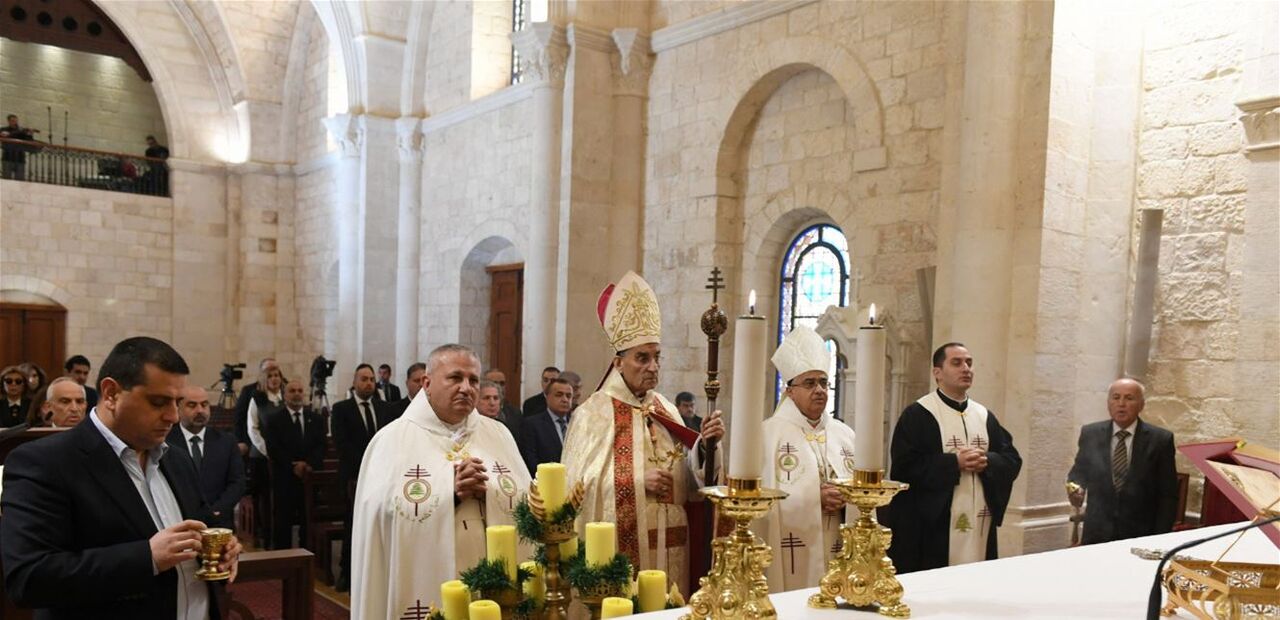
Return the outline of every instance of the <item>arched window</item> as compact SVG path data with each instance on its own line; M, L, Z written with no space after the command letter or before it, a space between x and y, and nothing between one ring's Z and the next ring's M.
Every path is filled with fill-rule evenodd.
M780 309L777 340L779 344L795 326L800 325L816 328L818 318L830 305L847 306L849 301L849 258L846 238L840 229L828 224L817 224L804 229L791 242L782 261L779 296ZM828 413L837 409L840 396L837 370L845 365L834 344L828 340L827 346L831 358L828 371L831 383L831 391L827 406ZM780 375L777 377L776 398L780 399L785 385Z

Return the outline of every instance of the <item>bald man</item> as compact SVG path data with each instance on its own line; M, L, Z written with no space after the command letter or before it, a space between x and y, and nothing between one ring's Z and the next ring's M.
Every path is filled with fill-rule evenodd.
M1087 498L1082 544L1090 544L1170 532L1175 521L1178 496L1178 485L1174 459L1174 438L1171 432L1141 420L1139 416L1145 405L1145 388L1134 379L1122 378L1113 382L1108 391L1107 407L1110 419L1082 426L1076 458L1067 480L1080 486L1080 490L1068 493L1069 500L1077 507Z

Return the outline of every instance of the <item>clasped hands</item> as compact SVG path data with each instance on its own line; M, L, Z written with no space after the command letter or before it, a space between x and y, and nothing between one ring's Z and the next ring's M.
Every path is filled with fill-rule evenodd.
M988 467L988 459L986 451L979 448L959 448L955 454L961 472L981 473Z
M488 478L485 472L487 471L482 460L474 457L467 457L454 464L455 479L454 484L455 497L459 500L474 499L483 501L485 494L485 489Z
M196 520L186 520L159 531L149 539L152 560L158 572L164 572L183 562L199 558L202 547L201 531L207 528L204 523ZM218 566L219 571L230 571L229 583L235 580L238 570L238 558L243 548L234 534L223 548Z

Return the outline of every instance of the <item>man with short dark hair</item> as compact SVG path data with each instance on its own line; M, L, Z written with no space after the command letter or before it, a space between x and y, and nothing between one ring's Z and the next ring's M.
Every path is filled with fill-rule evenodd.
M377 374L377 391L380 399L385 403L393 403L401 399L401 393L399 387L394 385L391 381L392 369L389 365L384 363L379 366Z
M188 385L180 392L179 413L180 421L170 432L167 440L171 448L186 452L190 456L197 473L200 491L211 512L208 523L212 527L234 528L234 510L245 492L246 482L243 461L233 436L208 426L211 415L209 396L202 386Z
M1109 419L1081 427L1076 458L1067 479L1080 487L1078 491L1068 493L1069 502L1078 507L1088 498L1085 514L1082 543L1091 544L1171 532L1177 516L1178 487L1173 433L1139 418L1145 404L1145 387L1135 379L1121 378L1109 385L1107 404Z
M1008 433L989 410L968 396L973 380L973 357L962 343L950 342L939 347L933 354L933 376L938 388L907 407L899 418L891 439L892 480L908 483L911 487L897 496L890 508L893 543L889 551L899 574L998 558L996 529L1001 523L1022 461Z
M170 157L169 148L159 143L153 135L148 135L145 139L147 146L145 157L158 161L148 162L148 169L143 175L141 181L146 193L153 195L168 196L168 169L166 160Z
M191 518L207 510L198 490L193 466L184 451L170 450L164 441L179 418L176 406L189 371L184 359L166 343L151 338L135 337L116 344L101 367L98 384L102 388L100 403L86 422L47 438L19 446L6 459L0 503L0 545L8 594L19 606L36 608L36 618L58 619L105 618L111 619L162 618L198 619L218 617L212 584L195 578L204 524ZM230 571L234 581L241 546L233 536L225 548L220 568Z
M552 379L559 378L560 371L557 367L549 366L543 369L541 376L541 388L539 392L528 398L522 403L522 414L526 417L542 414L546 412L546 391Z
M418 362L411 365L408 369L406 375L406 385L407 393L404 398L399 399L389 404L388 409L391 414L393 419L400 417L420 390L426 367L424 363Z
M577 409L581 402L582 395L581 376L576 372L567 370L560 373L560 378L569 383L573 391L571 403L571 411Z
M98 398L98 393L96 389L88 384L88 380L91 368L90 362L85 356L77 354L68 358L64 365L64 369L69 377L73 379L80 385L84 387L86 404L86 411L91 409L96 406Z
M391 422L392 418L386 404L377 399L376 383L373 366L363 362L356 367L351 388L352 397L334 404L331 411L330 428L339 460L339 480L353 497L366 448L376 432ZM342 592L349 589L350 577L351 521L349 504L348 517L345 521L340 575L334 587Z
M565 436L568 430L572 409L572 385L563 378L555 378L549 382L546 394L547 408L543 415L526 418L523 441L520 446L523 457L529 470L535 473L540 463L560 462Z
M292 526L299 526L299 541L307 541L306 519L304 513L304 481L311 472L322 467L325 447L325 430L323 418L306 405L307 388L301 379L295 378L284 386L284 402L281 406L264 413L263 432L271 459L271 483L273 503L272 516L272 544L275 549L286 549L292 547Z
M692 393L685 391L677 394L675 398L674 402L686 426L692 429L696 430L700 429L701 423L701 417L697 415L695 403L695 398Z
M26 153L37 148L30 145L6 142L0 148L0 158L2 162L0 169L2 178L22 181L25 180L25 163ZM24 128L20 126L18 116L13 114L8 114L6 126L0 128L0 138L30 142L35 140L33 134L41 132L37 129Z
M361 469L356 501L350 617L368 620L402 618L406 609L419 608L427 594L486 557L486 526L513 524L513 510L531 483L512 436L497 421L475 413L481 366L474 352L464 346L453 344L438 347L429 355L423 389L427 397L414 399L405 414L372 439ZM525 558L532 550L528 544L517 542L516 558Z

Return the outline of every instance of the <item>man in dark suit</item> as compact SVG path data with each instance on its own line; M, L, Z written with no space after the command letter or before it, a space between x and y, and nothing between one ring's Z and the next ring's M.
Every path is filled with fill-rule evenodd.
M523 430L524 418L518 413L508 414L503 407L503 393L500 385L488 380L480 381L476 405L476 411L487 417L495 419L504 425L515 441L518 447L523 445Z
M401 400L401 390L391 382L392 368L387 364L381 364L378 369L377 392L381 400L385 403L392 403Z
M64 369L69 377L73 378L77 383L84 387L87 410L90 410L97 405L98 395L96 389L91 386L87 385L91 366L88 359L85 356L76 354L68 358L64 365Z
M700 430L702 418L697 414L694 395L688 391L677 393L674 403L684 422L685 426L694 430Z
M547 404L546 391L550 383L554 379L559 378L560 370L553 366L548 366L542 371L541 380L541 390L536 394L526 399L522 404L522 412L525 417L529 417L539 415L543 413L547 410Z
M26 390L27 380L25 374L15 366L9 366L0 372L0 379L3 383L5 401L0 404L0 426L5 428L14 427L27 422L27 413L31 406L31 400L23 395Z
M292 539L291 530L294 524L299 525L299 540L305 542L307 533L304 511L304 480L309 473L322 467L326 440L323 418L306 406L307 388L301 380L296 378L284 386L284 406L265 412L263 426L271 467L271 484L273 504L272 541L275 549L291 548Z
M496 368L491 368L483 374L483 379L492 382L498 386L502 395L501 411L503 416L523 416L522 412L509 402L506 396L507 392L505 373Z
M569 382L559 378L550 380L547 392L548 409L541 415L529 417L524 420L523 438L520 446L523 457L530 472L535 472L539 463L560 462L564 437L567 432L571 414L573 389Z
M1123 378L1112 383L1108 392L1109 420L1088 424L1081 428L1076 459L1067 479L1079 487L1068 493L1069 501L1078 508L1087 497L1082 543L1090 544L1170 532L1176 519L1178 490L1173 434L1169 431L1139 419L1145 404L1144 386L1136 380Z
M407 371L406 380L407 395L403 398L390 403L388 407L393 419L399 418L406 410L412 400L417 394L420 391L426 367L424 363L419 362L411 365Z
M365 362L356 367L351 390L353 397L333 404L330 423L333 440L339 456L339 479L349 491L349 502L354 499L353 494L365 449L375 433L392 421L392 416L385 403L378 401L373 367ZM335 586L340 592L349 589L352 505L349 503L342 548L341 573Z
M99 376L100 404L87 421L68 430L16 448L6 459L0 509L0 546L8 595L20 606L35 608L37 619L218 617L212 586L195 578L203 523L192 519L205 512L192 464L183 452L169 449L164 440L179 418L176 405L189 370L183 358L168 345L156 339L137 337L117 343L103 364ZM236 574L241 547L234 537L223 550L223 568Z
M196 385L188 385L181 392L181 399L178 405L180 421L170 432L167 441L171 448L188 454L198 475L200 494L211 510L210 527L234 528L234 508L244 494L246 485L243 461L233 436L207 426L211 415L209 398L205 389Z

